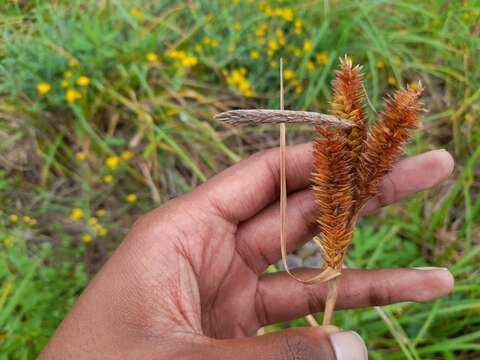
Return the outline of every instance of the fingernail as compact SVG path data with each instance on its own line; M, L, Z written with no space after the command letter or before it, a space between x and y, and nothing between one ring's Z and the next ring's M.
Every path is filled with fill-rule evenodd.
M357 332L351 331L345 331L341 332L335 333L330 336L330 340L336 356L336 360L368 360L368 354L366 346L363 340Z
M420 270L441 270L448 271L448 268L442 267L414 267L411 269Z

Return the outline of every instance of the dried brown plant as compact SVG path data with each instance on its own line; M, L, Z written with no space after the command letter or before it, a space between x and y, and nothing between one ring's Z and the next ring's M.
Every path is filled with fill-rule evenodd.
M348 223L353 200L352 187L352 155L348 148L347 138L328 128L316 128L317 133L321 136L314 143L314 171L312 175L313 188L320 211L322 215L317 219L322 230L321 247L324 260L327 265L334 269L341 269L344 254L350 242L351 236L351 230L346 228Z
M418 113L422 110L418 98L424 89L419 83L416 90L409 88L397 91L385 100L386 108L379 116L378 120L369 129L366 111L364 107L365 97L360 66L352 67L352 62L346 57L341 60L340 68L336 73L336 79L332 82L334 95L331 105L332 112L338 118L349 120L357 126L349 129L317 128L318 137L314 142L314 169L312 173L313 190L319 209L318 222L320 226L321 234L319 241L325 264L332 269L341 270L345 254L351 242L359 211L369 198L377 194L383 178L391 169L394 163L401 154L405 144L410 138L409 130L419 127ZM329 295L326 302L324 318L324 324L329 324L336 299L336 278L329 281Z

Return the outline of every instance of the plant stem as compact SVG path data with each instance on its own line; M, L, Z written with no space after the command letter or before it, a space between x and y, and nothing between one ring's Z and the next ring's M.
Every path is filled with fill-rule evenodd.
M323 321L322 325L329 325L331 322L332 317L335 306L338 291L337 286L337 278L333 278L335 279L330 280L327 282L328 286L328 289L327 296L325 304Z

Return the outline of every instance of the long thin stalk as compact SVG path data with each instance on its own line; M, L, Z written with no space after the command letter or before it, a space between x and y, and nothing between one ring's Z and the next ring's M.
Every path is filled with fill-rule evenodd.
M322 324L325 325L329 325L331 322L332 317L336 302L338 292L337 279L338 278L333 278L335 279L330 280L327 282L328 286L327 298L326 298L324 311L324 315Z

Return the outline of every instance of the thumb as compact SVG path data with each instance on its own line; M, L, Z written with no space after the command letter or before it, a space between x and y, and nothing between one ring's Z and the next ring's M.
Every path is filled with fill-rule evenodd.
M312 360L316 359L329 360L367 360L368 356L365 344L361 337L356 332L350 331L344 331L333 326L323 326L319 327L313 327L293 328L260 336L240 339L228 340L215 340L210 347L212 358L231 359L253 359Z

